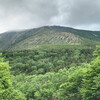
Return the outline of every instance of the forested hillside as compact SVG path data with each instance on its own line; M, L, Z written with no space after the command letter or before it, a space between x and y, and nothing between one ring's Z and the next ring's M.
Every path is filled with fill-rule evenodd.
M79 47L75 46L62 45L62 46L49 47L49 46L46 48L41 48L33 50L29 50L13 51L3 51L2 53L4 57L8 60L9 60L9 65L10 63L12 73L15 75L17 75L21 73L32 74L32 75L35 74L45 74L47 72L56 72L60 69L67 68L65 69L72 67L70 66L75 66L79 65L84 62L90 62L93 58L92 54L94 50L93 48L84 47L80 46Z
M9 84L6 88L6 85L8 81L4 80L9 79L11 85L12 85L13 89L21 92L21 94L20 95L9 96L9 100L25 100L23 99L32 100L99 100L100 98L100 51L100 47L97 47L95 51L94 52L94 48L79 46L81 47L73 46L65 46L65 45L61 47L43 48L35 50L30 50L6 51L2 51L2 57L4 58L3 62L5 65L5 62L9 61L9 64L11 68L10 71L12 76L8 76L11 75L4 74L6 70L2 70L4 69L8 69L6 73L9 73L9 67L4 67L0 65L2 67L0 70L1 76L9 77L7 78L3 78L0 82L0 84L3 84L4 86L0 88L3 91L5 91L5 87L7 90L10 86ZM4 93L0 91L0 95L2 99L5 100L6 96L1 96ZM17 97L18 96L18 99L14 99ZM8 63L7 65L4 66L8 66ZM11 93L12 92L8 93L11 94ZM19 96L22 95L21 97Z
M100 45L100 32L98 31L87 31L74 29L72 28L56 26L47 26L45 27L44 27L33 29L16 32L8 32L1 34L0 35L0 49L2 54L0 56L0 100L100 100L100 47L95 45Z
M100 100L100 0L42 0L0 0L0 100Z
M91 46L92 44L92 46L100 44L100 31L92 31L80 30L67 27L55 26L45 26L43 27L32 29L20 31L7 32L2 34L0 34L0 50L6 50L4 49L9 50L7 49L12 50L17 50L28 49L32 49L40 47L42 45L47 45L49 44L56 45L54 44L58 45L62 44L77 45L86 45Z

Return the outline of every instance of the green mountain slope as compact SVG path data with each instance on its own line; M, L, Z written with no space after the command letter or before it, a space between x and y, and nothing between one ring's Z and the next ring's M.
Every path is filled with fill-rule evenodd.
M43 27L32 29L16 32L8 32L1 34L0 35L0 47L1 51L3 49L31 49L35 47L35 48L39 46L40 45L45 45L49 44L56 45L62 44L77 45L82 45L80 44L87 45L92 45L99 44L100 42L100 31L88 31L75 29L67 27L55 26L46 26L44 27Z

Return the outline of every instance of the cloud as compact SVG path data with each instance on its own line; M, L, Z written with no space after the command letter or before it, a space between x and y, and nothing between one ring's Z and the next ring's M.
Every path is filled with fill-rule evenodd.
M85 24L96 24L100 23L100 0L95 0L97 1L93 0L95 1L87 0L73 0L73 4L70 9L69 12L70 12L69 16L67 20L68 20L68 24L69 22L72 26L74 24L75 25L82 24L80 25Z
M57 24L62 24L62 25L74 27L79 28L93 30L100 30L100 24L99 26L100 22L100 0L93 1L89 0L62 0L62 4L60 6L60 12L61 12L58 18L57 16L54 20L54 22L56 21L59 23Z
M26 0L0 0L0 24L1 28L0 26L0 31L19 29L28 28L42 26L44 25L48 25L51 19L58 14L59 11L58 10L57 2L53 0Z
M100 0L93 0L95 1L87 0L0 0L0 32L11 30L21 29L25 29L30 28L43 26L48 25L62 25L79 28L94 30L100 30Z

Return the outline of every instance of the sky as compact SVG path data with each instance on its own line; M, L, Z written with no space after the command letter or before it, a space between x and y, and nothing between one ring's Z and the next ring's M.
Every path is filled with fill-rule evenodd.
M33 28L50 25L58 25L62 26L71 27L79 29L90 30L95 30L100 31L100 0L0 0L0 33L7 31L15 30L28 29Z

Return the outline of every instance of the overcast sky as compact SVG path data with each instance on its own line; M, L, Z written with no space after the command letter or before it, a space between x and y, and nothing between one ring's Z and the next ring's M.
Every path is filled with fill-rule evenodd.
M0 0L0 33L6 31L21 29L25 29L32 28L49 25L58 25L77 28L92 30L100 30L100 0Z

